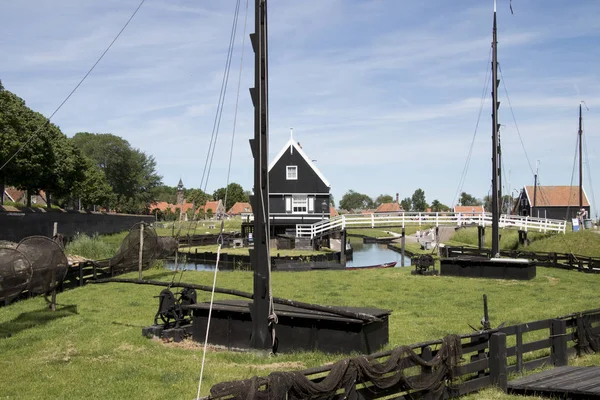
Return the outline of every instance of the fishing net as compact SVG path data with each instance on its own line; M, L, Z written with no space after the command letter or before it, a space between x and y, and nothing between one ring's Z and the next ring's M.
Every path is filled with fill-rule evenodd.
M160 251L158 237L154 229L146 224L138 223L133 226L129 231L126 237L124 238L118 251L113 257L106 261L112 268L115 274L136 270L139 268L140 246L142 234L141 233L143 227L142 267L144 270L151 266L157 255Z
M32 236L24 239L18 244L17 249L24 254L31 263L32 271L32 275L27 289L34 294L40 294L47 293L55 288L63 281L68 269L68 261L64 252L60 245L47 237L39 236Z
M176 238L167 236L158 236L158 248L156 258L161 259L171 256L174 254L178 247L178 242Z
M357 385L368 383L363 390L373 393L392 388L397 389L397 393L414 390L427 391L434 395L430 398L443 398L446 381L452 378L452 368L458 364L462 355L461 339L455 335L448 335L443 340L443 344L433 359L429 361L423 359L410 348L405 346L392 350L387 360L380 362L371 360L364 356L342 360L334 364L325 378L317 382L309 380L301 371L289 372L274 372L266 377L255 377L247 380L221 383L211 387L211 397L216 398L225 397L233 399L246 400L281 399L298 399L316 398L323 399L346 398L357 398ZM423 367L421 373L409 375L407 370L413 367ZM259 389L266 385L266 389ZM343 389L343 393L337 392Z
M575 346L579 355L584 354L596 353L600 352L600 334L594 332L590 316L581 314L577 316L576 325Z
M17 245L18 245L17 243L8 241L0 240L0 248L9 248L16 249Z
M0 301L8 301L15 297L28 287L30 281L32 276L32 266L25 254L14 248L4 247L0 247Z

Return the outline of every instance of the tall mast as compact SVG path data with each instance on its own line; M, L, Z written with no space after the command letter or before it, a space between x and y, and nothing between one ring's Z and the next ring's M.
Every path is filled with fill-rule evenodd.
M583 191L582 187L583 181L583 177L582 150L582 107L580 103L579 108L579 127L578 131L579 151L579 212L583 207Z
M497 99L497 93L499 82L497 75L497 35L496 12L496 1L494 1L493 33L492 50L492 141L492 257L497 257L499 254L499 205L500 184L499 173L499 128L497 112L500 104Z
M271 343L268 325L270 297L270 257L268 248L269 234L269 220L268 149L268 71L267 64L268 60L267 41L267 0L255 0L255 33L250 35L251 42L255 53L255 85L250 91L254 107L254 138L250 140L250 145L254 159L254 194L252 198L252 208L254 215L254 249L250 251L251 263L254 273L254 279L252 313L252 326L251 347L260 350L270 349Z

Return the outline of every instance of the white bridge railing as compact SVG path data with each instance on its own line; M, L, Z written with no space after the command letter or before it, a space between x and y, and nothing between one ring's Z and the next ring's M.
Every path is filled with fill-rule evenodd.
M296 236L312 238L338 230L349 228L370 228L396 226L404 227L408 225L429 226L452 225L460 226L471 225L492 226L492 213L463 213L443 212L429 213L407 212L406 213L388 214L381 215L375 214L346 214L312 224L296 224ZM526 231L531 230L536 230L540 232L557 232L566 233L566 221L543 218L530 217L502 214L499 219L499 228L515 228Z

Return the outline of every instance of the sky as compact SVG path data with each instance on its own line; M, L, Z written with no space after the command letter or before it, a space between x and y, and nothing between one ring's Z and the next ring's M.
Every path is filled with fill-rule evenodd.
M428 203L436 199L447 205L455 204L459 190L481 198L491 192L491 101L489 79L493 0L422 0L269 0L269 66L270 160L290 138L289 129L330 183L337 203L349 189L376 197L382 193L408 198L418 187L424 190ZM217 109L236 1L147 0L101 62L52 120L69 138L78 132L113 133L155 158L163 183L174 187L181 178L187 188L200 187ZM538 160L540 185L577 185L579 175L572 176L576 146L579 103L584 100L584 139L589 157L584 154L584 187L595 209L594 186L600 197L600 79L600 1L580 0L566 3L561 0L513 0L511 14L508 0L498 0L498 55L503 80L499 89L504 194L532 183ZM139 0L19 0L0 3L0 78L5 88L25 99L28 106L49 117L111 42L139 4ZM240 86L230 180L252 189L252 158L248 143L253 134L253 111L248 89L254 85L253 55L247 34L254 31L254 0L248 6L246 39L242 45L247 0L242 0L233 56L215 154L206 189L210 193L226 184L238 90ZM473 148L463 185L461 179L473 138Z

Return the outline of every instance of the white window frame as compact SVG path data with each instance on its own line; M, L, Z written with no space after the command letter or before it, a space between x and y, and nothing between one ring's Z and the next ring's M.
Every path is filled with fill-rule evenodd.
M307 196L303 196L293 195L292 198L292 214L307 214L308 212L308 198Z
M298 180L298 167L294 165L289 165L291 166L286 166L286 179L289 180Z
M285 199L285 207L286 213L291 213L292 211L292 197L290 196L286 196Z
M308 213L314 213L314 211L315 197L311 196L309 197L308 198Z

